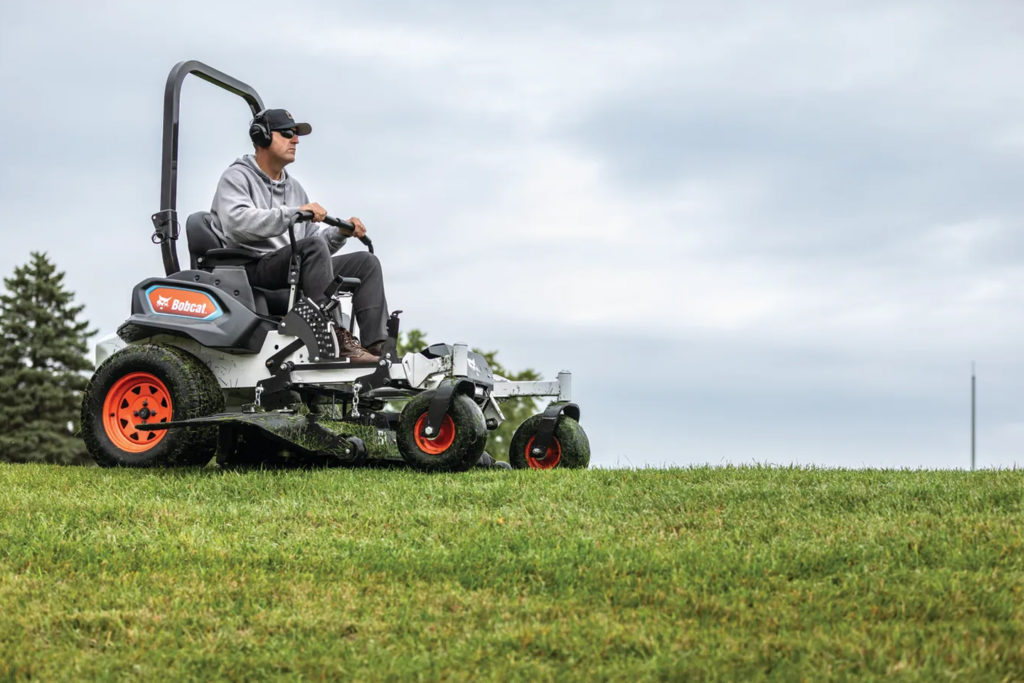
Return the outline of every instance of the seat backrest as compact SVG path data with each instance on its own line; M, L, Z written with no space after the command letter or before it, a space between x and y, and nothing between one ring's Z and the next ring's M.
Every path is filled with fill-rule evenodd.
M232 250L227 247L212 227L213 215L209 212L195 212L186 219L186 233L192 270L202 269L205 264L200 260L212 250L222 250L239 252L233 255L245 260L245 256L241 254L242 250ZM252 288L257 313L283 316L287 311L290 289L286 286L280 289Z
M209 212L198 212L190 214L186 221L186 233L192 270L199 269L198 259L212 249L222 248L226 246L213 229L212 225L213 215Z

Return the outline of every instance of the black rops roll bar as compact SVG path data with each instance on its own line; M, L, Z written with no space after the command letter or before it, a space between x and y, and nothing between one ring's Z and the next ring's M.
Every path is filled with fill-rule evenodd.
M199 61L191 60L177 63L169 73L165 88L162 149L160 210L151 217L155 230L153 242L160 245L166 274L170 275L180 271L176 248L179 231L176 208L178 146L180 92L183 81L187 75L192 74L239 96L247 102L254 116L264 108L262 99L252 87Z

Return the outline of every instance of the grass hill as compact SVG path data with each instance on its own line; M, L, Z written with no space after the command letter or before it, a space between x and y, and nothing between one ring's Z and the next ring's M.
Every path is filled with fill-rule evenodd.
M979 472L857 471L751 468L624 471L480 472L434 476L394 470L223 472L216 470L140 471L0 465L0 680L26 678L261 679L683 679L868 677L1024 679L1024 471Z

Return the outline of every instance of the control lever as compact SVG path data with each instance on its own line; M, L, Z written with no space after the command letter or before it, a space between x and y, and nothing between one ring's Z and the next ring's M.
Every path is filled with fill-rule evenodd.
M361 279L337 275L326 289L324 294L328 297L328 301L322 310L326 314L330 314L339 304L339 300L336 295L342 291L352 292L361 284Z
M332 282L325 291L328 298L333 298L338 291L354 291L361 283L361 279L336 275Z
M355 227L352 223L346 220L327 215L323 222L339 229L344 236L348 237L354 235ZM358 238L367 248L370 254L375 253L371 239L365 236Z

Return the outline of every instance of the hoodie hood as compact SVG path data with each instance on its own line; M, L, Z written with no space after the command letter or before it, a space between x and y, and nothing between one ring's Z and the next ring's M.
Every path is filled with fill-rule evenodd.
M289 175L287 169L282 169L282 175L280 180L274 180L267 175L258 165L253 154L246 154L234 161L231 166L240 165L253 172L270 184L281 184L286 183L289 179Z

